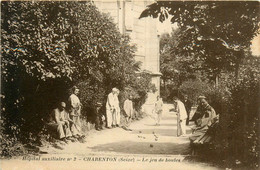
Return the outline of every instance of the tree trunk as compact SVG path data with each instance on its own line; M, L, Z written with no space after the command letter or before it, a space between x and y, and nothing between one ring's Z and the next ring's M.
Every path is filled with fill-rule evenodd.
M237 82L239 75L239 65L241 64L237 63L236 65L235 72L235 79Z
M219 84L219 76L217 74L215 77L215 87L218 88Z
M247 129L247 117L249 113L248 112L248 105L246 101L243 102L244 106L243 105L244 109L243 118L243 146L245 148L248 148L246 147L247 143L246 136L245 137L244 135L246 135ZM245 149L243 151L243 155L242 159L245 160L246 160L247 156Z
M165 92L166 90L166 81L167 80L163 79L164 89Z
M240 65L242 61L243 57L244 59L243 52L244 51L239 51L237 55L239 55L236 57L238 57L236 62L235 71L235 80L237 81L239 77L239 71Z

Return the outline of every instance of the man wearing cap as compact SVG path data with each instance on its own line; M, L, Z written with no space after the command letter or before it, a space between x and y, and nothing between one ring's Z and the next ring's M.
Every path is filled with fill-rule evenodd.
M101 130L103 129L102 124L103 126L103 110L102 103L98 102L96 103L95 114L96 114L95 125L96 130L100 131Z
M58 133L58 138L66 141L66 139L70 139L70 138L72 135L70 129L70 125L68 120L65 119L66 115L65 111L66 105L64 102L61 102L58 107L53 110L50 116L50 119L48 124L47 122L47 126L54 130Z
M115 100L115 95L117 91L116 87L115 89L114 87L111 92L109 94L107 98L106 107L106 114L107 124L107 128L111 128L112 124L113 122L114 124L113 120L115 120L116 105Z
M176 97L173 98L175 106L177 113L177 136L185 136L186 134L186 124L187 114L184 104Z
M192 142L198 138L200 136L206 133L209 127L210 126L216 121L217 121L218 118L215 111L213 107L210 106L204 97L202 97L201 96L199 105L200 109L200 116L202 117L197 120L197 124L195 128L193 128L193 134L190 138L191 142Z
M201 103L202 99L206 99L206 97L204 96L199 96L197 100L198 107L197 107L196 111L193 116L191 120L189 121L194 121L195 125L198 125L198 121L199 123L201 119L203 115L202 116L202 111L203 111Z
M79 94L79 89L75 86L74 85L72 89L73 93L70 96L68 100L70 107L70 116L73 121L75 128L72 129L72 132L74 136L80 136L81 134L81 120L80 122L81 109L82 105L77 95Z

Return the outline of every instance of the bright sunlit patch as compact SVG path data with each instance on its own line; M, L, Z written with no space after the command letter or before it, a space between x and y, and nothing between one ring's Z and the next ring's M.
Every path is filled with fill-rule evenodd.
M260 57L260 33L259 35L255 37L252 41L251 50L253 55L258 56Z

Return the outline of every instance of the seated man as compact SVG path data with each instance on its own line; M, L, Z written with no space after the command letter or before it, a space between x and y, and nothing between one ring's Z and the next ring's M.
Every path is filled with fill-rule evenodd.
M66 120L66 110L65 112L66 104L63 102L61 102L57 108L53 110L50 116L50 120L48 124L47 122L47 126L58 133L58 138L62 140L66 141L66 139L70 139L70 138L72 135L70 129L70 125L69 120Z
M193 130L193 135L189 137L191 142L195 141L198 137L206 133L210 125L211 126L216 120L217 122L217 118L215 110L211 107L205 99L206 98L201 98L203 99L200 99L199 107L201 108L201 114L202 118L198 119L197 122L196 126Z
M69 128L71 132L73 138L68 138L70 139L74 142L82 136L80 135L79 134L79 130L77 130L77 127L75 123L70 117L69 112L68 113L65 109L64 111L64 114L62 114L62 119L60 120L65 120L63 121L68 122L69 126Z
M203 109L201 104L201 100L203 99L207 99L206 98L205 96L199 96L197 100L198 106L195 113L194 114L192 118L191 120L190 118L190 121L194 121L195 125L198 125L198 123L201 119L203 116Z

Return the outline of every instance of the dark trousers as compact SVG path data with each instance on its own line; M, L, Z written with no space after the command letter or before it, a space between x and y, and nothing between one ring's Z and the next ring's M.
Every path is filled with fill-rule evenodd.
M187 114L186 125L189 125L190 113L190 111L188 111Z
M103 123L102 119L102 115L99 115L99 113L96 117L95 124L95 128L98 129L102 129Z

